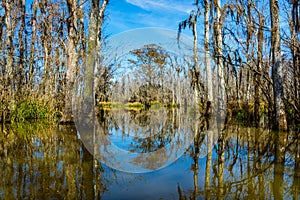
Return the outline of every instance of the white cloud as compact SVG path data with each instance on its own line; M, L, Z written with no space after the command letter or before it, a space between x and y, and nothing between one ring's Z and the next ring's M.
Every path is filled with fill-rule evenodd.
M186 1L183 3L182 1L162 0L126 0L126 2L139 7L145 10L149 10L147 11L154 10L158 10L175 11L179 12L188 13L193 9L193 4L192 6L193 1Z

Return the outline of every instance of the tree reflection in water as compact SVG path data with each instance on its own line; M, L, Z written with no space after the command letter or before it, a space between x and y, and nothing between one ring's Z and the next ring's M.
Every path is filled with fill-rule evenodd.
M95 195L101 197L106 189L105 188L109 183L106 179L110 178L103 176L103 168L94 166L93 158L82 145L81 141L77 137L75 126L65 126L53 127L37 122L32 123L24 123L9 125L2 127L2 132L0 136L0 141L1 145L0 152L1 157L0 166L0 176L1 180L0 185L0 199L81 199L93 199Z
M180 113L176 110L154 110L146 112L138 111L105 111L99 120L106 133L117 142L116 136L123 138L117 144L128 151L143 152L150 152L168 144L177 131L183 128L193 132L195 136L193 145L174 163L163 169L149 173L141 174L131 174L118 171L109 168L99 162L87 151L78 137L75 128L71 126L50 126L39 122L23 123L6 125L1 127L0 142L0 199L139 199L144 198L155 199L224 199L299 199L300 187L300 137L298 132L273 132L267 129L251 128L236 124L227 124L222 131L216 143L213 143L214 137L213 132L204 132L207 128L207 123L205 119L200 119L198 124L190 124L180 120ZM144 131L144 137L134 137ZM164 121L160 116L164 116Z

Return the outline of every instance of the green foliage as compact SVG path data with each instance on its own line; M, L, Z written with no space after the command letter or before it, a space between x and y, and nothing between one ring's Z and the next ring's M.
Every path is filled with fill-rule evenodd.
M27 101L23 102L18 105L17 104L13 110L11 118L18 121L19 120L41 119L46 119L54 118L54 114L49 105L36 101Z
M247 105L245 102L240 102L240 106L239 103L235 101L231 101L230 103L229 101L227 105L228 113L231 113L232 116L237 116L235 117L239 120L243 120L248 118L254 115L254 106L255 106L253 102L249 102ZM259 114L267 114L269 111L269 107L268 103L262 102L261 102L259 106Z

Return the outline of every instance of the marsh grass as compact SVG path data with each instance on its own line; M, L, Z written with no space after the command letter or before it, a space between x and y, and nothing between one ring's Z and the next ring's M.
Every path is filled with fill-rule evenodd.
M60 113L51 108L51 106L47 103L42 102L44 101L34 100L29 100L25 101L19 102L14 106L14 108L11 114L11 120L14 121L34 120L39 119L46 119L50 121L54 120L61 115Z

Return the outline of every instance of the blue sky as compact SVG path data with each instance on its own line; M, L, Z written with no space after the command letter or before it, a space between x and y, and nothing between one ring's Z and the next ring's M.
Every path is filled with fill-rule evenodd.
M176 31L178 30L178 23L183 20L186 19L190 11L194 8L193 4L195 0L111 0L110 4L107 8L107 15L108 15L105 27L105 33L108 35L114 35L121 32L137 28L152 27L160 27L170 29Z

